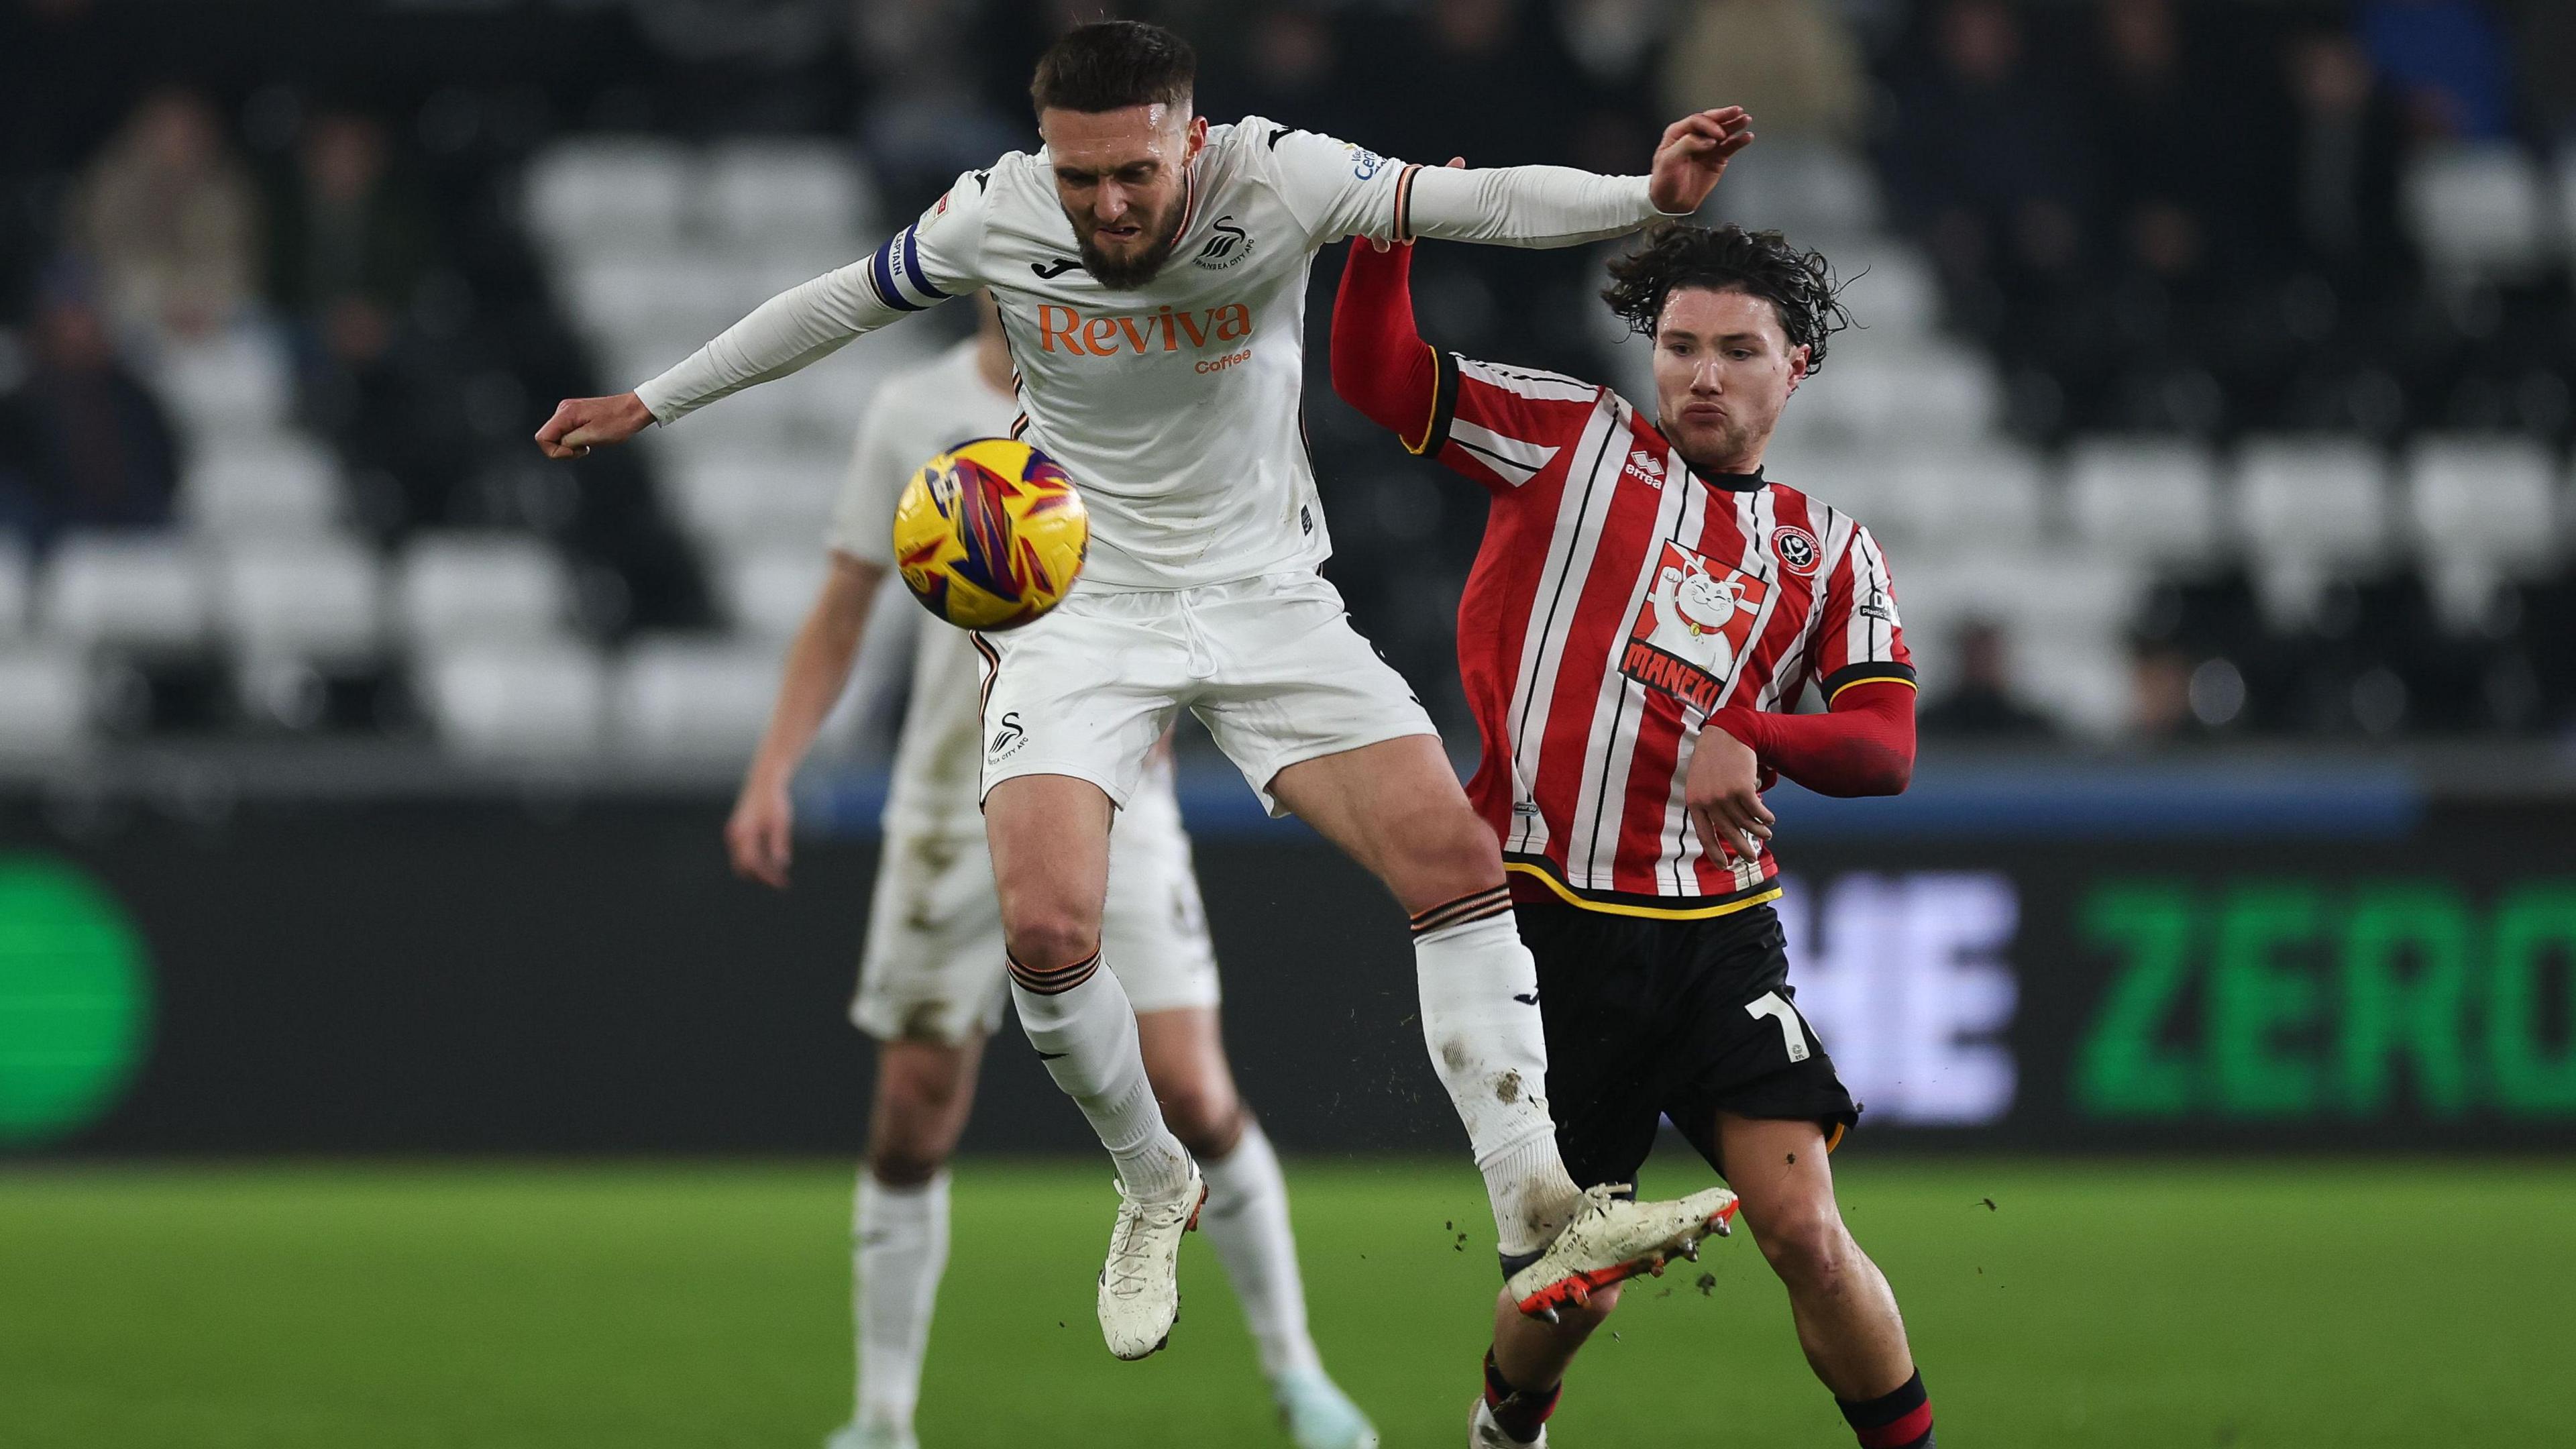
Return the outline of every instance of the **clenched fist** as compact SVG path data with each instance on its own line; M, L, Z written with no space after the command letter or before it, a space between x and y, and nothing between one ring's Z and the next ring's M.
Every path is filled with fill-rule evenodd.
M549 419L536 433L534 438L544 455L557 460L586 456L595 447L623 442L655 420L634 391L614 396L563 400Z

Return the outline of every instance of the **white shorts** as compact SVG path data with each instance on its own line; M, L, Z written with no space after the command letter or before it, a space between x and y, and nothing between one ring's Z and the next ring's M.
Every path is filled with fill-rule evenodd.
M1268 791L1274 776L1291 764L1392 739L1438 732L1409 685L1351 626L1338 591L1320 575L1301 571L1178 591L1077 591L1045 617L1014 631L975 635L984 664L982 791L1019 776L1053 774L1089 780L1123 805L1136 788L1154 747L1185 705L1199 718L1274 816L1287 813Z
M888 835L875 884L858 986L850 1011L854 1024L877 1039L954 1044L998 1028L1007 996L1005 946L989 851L980 827L959 833L911 832ZM1114 821L1102 939L1104 958L1139 1012L1219 1004L1217 969L1186 835L1166 772L1158 772Z

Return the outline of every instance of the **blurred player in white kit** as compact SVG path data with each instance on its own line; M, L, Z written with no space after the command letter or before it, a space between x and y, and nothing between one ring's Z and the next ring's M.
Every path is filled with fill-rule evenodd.
M1177 34L1134 21L1075 26L1040 60L1031 91L1045 147L960 176L944 198L867 258L779 295L663 375L622 396L565 400L536 436L549 457L574 457L818 360L859 335L982 286L998 302L1018 377L1019 435L1059 460L1081 486L1092 524L1091 552L1079 585L1052 613L1008 633L976 636L986 667L981 785L1018 1015L1031 1042L1117 1163L1121 1201L1095 1306L1111 1352L1132 1360L1162 1348L1178 1312L1177 1249L1207 1189L1148 1089L1132 1010L1115 971L1100 970L1112 818L1135 798L1158 743L1182 707L1192 710L1274 813L1294 813L1379 877L1411 918L1422 1032L1488 1189L1508 1291L1533 1316L1697 1247L1734 1209L1722 1188L1674 1204L1627 1201L1609 1184L1579 1190L1564 1169L1545 1095L1547 1063L1533 960L1516 933L1501 859L1409 687L1353 629L1320 566L1331 550L1300 423L1306 283L1316 249L1352 235L1565 247L1696 210L1752 133L1740 109L1694 113L1666 129L1647 176L1605 177L1555 166L1430 170L1257 117L1214 127L1194 112L1195 54Z
M857 1186L853 1272L858 1348L856 1414L828 1449L913 1449L913 1420L935 1294L948 1251L948 1164L970 1113L983 1044L1000 1022L1005 993L1005 937L978 803L979 659L966 633L936 625L922 630L884 818L884 839L852 1021L880 1043L868 1156ZM1299 1449L1368 1449L1378 1438L1366 1419L1325 1373L1309 1333L1283 1178L1273 1149L1236 1092L1220 1039L1218 976L1165 750L1159 751L1112 829L1103 939L1107 957L1134 1008L1144 1063L1169 1127L1200 1164L1210 1190L1201 1223L1231 1279L1286 1426ZM990 300L977 298L978 335L882 387L866 413L828 533L828 579L791 647L773 715L724 833L737 872L784 890L792 854L791 779L847 682L871 613L892 566L891 523L904 482L925 460L966 440L1007 433L1014 413L1009 352Z

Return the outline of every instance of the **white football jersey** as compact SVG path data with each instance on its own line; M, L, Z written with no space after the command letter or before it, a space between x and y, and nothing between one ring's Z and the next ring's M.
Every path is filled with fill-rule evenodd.
M988 386L976 364L976 340L969 338L924 367L890 378L876 393L864 415L826 538L833 550L892 569L892 523L902 488L929 458L971 438L1005 436L1017 412L1012 396ZM979 834L979 663L967 633L925 616L919 629L910 694L893 765L884 823L890 835L916 831ZM899 582L891 582L880 607L916 608Z
M658 420L668 424L703 403L810 363L867 330L983 286L997 298L1019 375L1017 434L1063 462L1083 491L1093 524L1085 587L1190 588L1314 566L1330 553L1301 418L1305 291L1314 252L1346 236L1441 238L1558 246L1629 232L1656 215L1643 177L1607 178L1550 166L1455 172L1404 165L1332 138L1253 118L1213 128L1189 178L1184 217L1171 258L1143 288L1113 293L1085 271L1045 153L1013 153L960 179L942 199L868 258L777 297L691 358L637 390Z

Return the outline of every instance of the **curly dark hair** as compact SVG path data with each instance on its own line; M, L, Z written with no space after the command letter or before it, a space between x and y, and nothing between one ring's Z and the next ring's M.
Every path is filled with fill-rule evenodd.
M1839 297L1842 285L1821 253L1800 249L1778 231L1748 232L1734 224L1713 228L1671 222L1650 230L1642 247L1609 263L1612 285L1601 294L1612 310L1637 333L1654 337L1667 297L1676 289L1694 287L1743 293L1772 303L1791 347L1808 347L1810 375L1824 363L1829 335L1853 324Z

